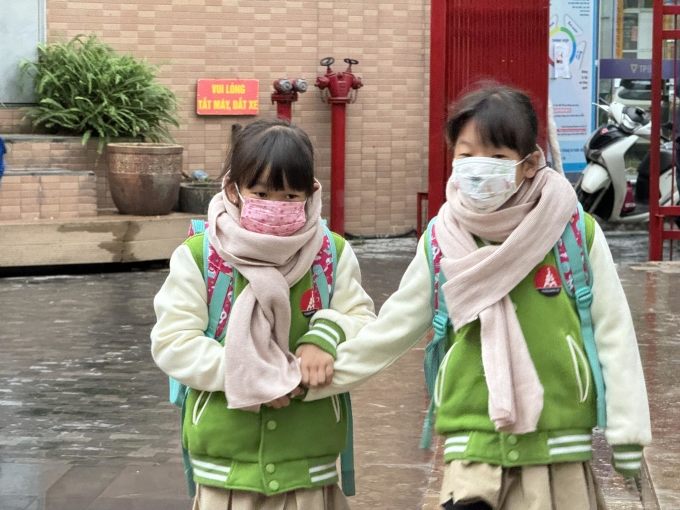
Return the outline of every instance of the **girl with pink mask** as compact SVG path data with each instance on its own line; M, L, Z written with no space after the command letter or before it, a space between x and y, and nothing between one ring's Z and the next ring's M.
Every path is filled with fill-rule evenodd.
M603 427L606 439L613 449L613 468L624 476L634 477L640 469L643 447L651 441L650 416L640 356L630 311L604 234L593 218L583 214L571 183L547 166L537 143L539 121L528 97L517 89L489 85L464 95L453 105L446 127L454 165L446 189L447 200L419 243L416 254L398 289L382 306L377 320L339 348L332 385L308 391L307 401L349 391L394 362L433 329L434 340L425 351L425 373L432 400L422 444L428 446L430 411L435 413L434 429L440 436L445 466L440 501L444 510L600 510L604 509L591 466L593 427Z
M171 257L169 276L154 301L158 321L151 334L153 359L164 372L189 388L184 405L182 439L197 487L193 510L349 510L349 505L338 485L337 459L346 446L348 414L342 400L335 396L308 403L302 400L305 386L323 387L332 381L335 349L375 318L372 301L362 288L358 262L348 242L325 229L321 216L321 187L314 177L314 151L305 131L282 120L259 120L245 127L235 141L222 176L224 188L210 203L207 232L190 237ZM215 274L228 274L231 281L213 340L209 335L211 283Z

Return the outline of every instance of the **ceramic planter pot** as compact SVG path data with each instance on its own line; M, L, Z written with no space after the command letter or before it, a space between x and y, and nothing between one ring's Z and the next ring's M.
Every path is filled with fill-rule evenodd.
M111 143L106 145L109 165L108 173L109 185L114 204L122 214L148 216L169 214L178 200L181 177L183 147L179 145L158 143Z
M209 204L212 199L221 189L221 184L218 182L183 182L180 184L179 199L179 211L196 214L207 214Z

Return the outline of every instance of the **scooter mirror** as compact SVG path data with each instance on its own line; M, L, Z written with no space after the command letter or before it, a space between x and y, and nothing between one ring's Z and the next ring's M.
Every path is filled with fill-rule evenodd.
M617 124L621 124L623 116L623 112L625 107L626 106L620 103L614 102L609 105L609 115Z

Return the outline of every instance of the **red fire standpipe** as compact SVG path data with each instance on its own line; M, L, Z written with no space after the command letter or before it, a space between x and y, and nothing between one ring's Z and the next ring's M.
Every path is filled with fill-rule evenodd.
M330 227L332 231L344 236L345 200L345 159L346 137L346 103L341 101L337 102L331 98L328 102L331 102L332 114L331 137L331 208Z
M353 75L351 66L359 64L357 60L347 58L343 61L348 64L348 68L343 72L336 73L330 67L335 61L333 57L328 57L320 60L320 65L328 67L326 74L318 77L315 84L322 92L326 91L327 100L332 109L331 146L331 211L330 226L331 230L344 236L345 166L346 104L356 101L356 91L363 86L361 79Z
M274 81L273 86L275 90L271 96L272 103L277 102L277 117L288 122L292 122L292 103L298 100L298 93L303 93L307 91L308 85L305 79L300 79L292 80L285 78Z

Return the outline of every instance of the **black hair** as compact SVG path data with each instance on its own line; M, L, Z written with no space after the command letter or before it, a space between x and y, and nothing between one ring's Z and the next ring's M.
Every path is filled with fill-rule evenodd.
M447 139L451 147L454 148L461 131L469 121L474 120L479 136L484 144L488 144L497 148L506 147L515 151L523 158L534 152L536 148L538 133L538 118L528 96L521 91L494 83L486 82L478 89L463 96L452 105L445 129Z
M266 185L268 189L283 190L285 184L297 191L304 191L309 197L314 191L314 153L312 144L306 133L300 128L280 119L262 119L249 124L239 132L230 151L221 176L224 177L228 172L230 181L241 187L253 188L266 173Z

